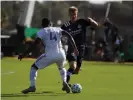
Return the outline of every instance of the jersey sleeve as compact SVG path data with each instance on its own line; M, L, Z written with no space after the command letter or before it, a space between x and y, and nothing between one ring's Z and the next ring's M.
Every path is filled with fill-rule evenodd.
M39 30L41 31L37 32L36 38L44 39L43 38L43 36L45 32L44 30Z
M64 24L61 26L61 29L65 30L66 28Z
M87 27L88 25L89 27L91 23L89 23L91 22L86 19L80 19L81 23L85 26Z

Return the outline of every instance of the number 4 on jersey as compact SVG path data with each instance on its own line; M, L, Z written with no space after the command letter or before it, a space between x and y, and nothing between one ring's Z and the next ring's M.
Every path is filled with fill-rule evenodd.
M54 40L57 41L57 39L56 34L54 34L50 33L50 40Z

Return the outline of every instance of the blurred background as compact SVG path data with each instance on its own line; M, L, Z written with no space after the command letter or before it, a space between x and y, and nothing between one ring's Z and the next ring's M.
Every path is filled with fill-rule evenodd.
M88 1L1 1L1 53L1 57L11 56L15 56L22 52L29 47L29 45L33 42L35 38L37 33L41 27L41 22L42 18L47 17L52 21L53 25L54 26L59 27L65 22L69 20L68 12L68 8L71 6L76 6L79 10L79 18L82 18L91 17L101 24L105 26L103 27L99 27L97 30L93 31L89 29L88 27L86 36L87 38L86 45L86 49L85 60L106 61L113 61L117 62L132 61L133 63L133 1L110 2L102 3L96 3ZM39 56L44 50L45 49L41 46L39 45L26 57L30 57L35 58ZM110 21L104 22L106 14L107 14L107 8L109 12L107 16L109 20ZM107 25L106 27L106 23L108 23L112 25L111 27ZM105 39L108 46L104 46ZM117 33L118 34L114 36L114 32L115 34ZM108 32L111 31L111 33ZM108 34L108 36L105 35ZM105 28L108 27L107 29ZM102 55L107 55L105 56Z

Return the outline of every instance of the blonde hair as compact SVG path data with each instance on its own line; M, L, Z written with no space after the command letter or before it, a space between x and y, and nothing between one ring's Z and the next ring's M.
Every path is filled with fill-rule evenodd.
M72 7L69 7L69 13L72 12L72 13L76 11L78 12L78 8L74 6L70 6Z

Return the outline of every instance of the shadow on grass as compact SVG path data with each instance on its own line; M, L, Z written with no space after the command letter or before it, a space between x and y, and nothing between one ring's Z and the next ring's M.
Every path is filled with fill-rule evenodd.
M1 97L23 97L36 96L63 96L68 94L64 92L65 93L57 93L50 91L43 91L41 92L37 92L25 94L19 93L3 94L1 94Z

